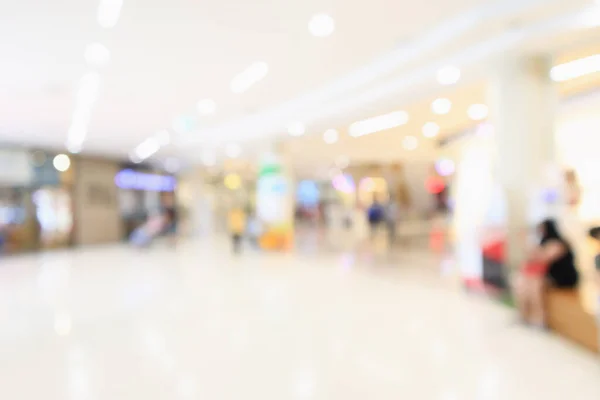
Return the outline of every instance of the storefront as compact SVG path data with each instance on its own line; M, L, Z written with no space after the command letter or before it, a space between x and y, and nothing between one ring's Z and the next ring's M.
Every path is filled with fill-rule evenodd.
M58 155L40 151L29 151L21 149L2 149L0 153L0 217L1 247L3 253L15 253L43 249L66 247L73 243L73 200L72 195L74 179L72 160L64 154Z
M128 238L131 233L151 216L161 212L164 207L171 207L175 205L175 191L177 187L177 181L174 176L155 173L152 170L130 165L123 165L114 176L114 183L118 189L118 202L122 224L122 232L123 238Z

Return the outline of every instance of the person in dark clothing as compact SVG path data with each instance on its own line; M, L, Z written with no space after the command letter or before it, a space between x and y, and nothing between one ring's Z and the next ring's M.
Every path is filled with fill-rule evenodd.
M579 280L579 275L575 263L575 256L570 245L559 232L555 221L548 219L539 224L538 231L541 237L540 244L533 249L522 271L517 287L516 295L522 319L526 322L539 327L545 327L546 322L544 306L544 299L545 287L550 286L565 289L572 289L577 287Z
M598 288L600 289L600 253L597 253L595 257L595 262L596 278L595 280ZM597 246L600 245L600 227L596 227L591 229L589 233L592 238L595 239ZM598 304L600 307L600 296L598 299ZM599 315L600 317L600 312Z
M383 206L379 203L377 199L375 199L367 211L367 217L370 228L372 238L376 235L377 231L385 218L385 210Z

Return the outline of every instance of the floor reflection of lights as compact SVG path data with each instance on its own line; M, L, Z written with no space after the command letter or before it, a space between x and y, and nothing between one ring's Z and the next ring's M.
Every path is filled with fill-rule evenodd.
M209 244L198 242L183 243L176 254L164 245L140 252L117 246L46 257L43 263L35 256L5 258L0 273L0 294L3 324L0 334L0 398L64 400L143 398L147 400L208 398L213 399L384 399L411 398L429 400L528 400L542 396L546 400L562 400L566 392L584 400L600 398L596 358L554 337L511 325L513 311L478 297L471 297L439 273L440 258L413 248L402 249L391 258L380 254L367 262L353 251L306 254L249 253L234 259L225 241Z

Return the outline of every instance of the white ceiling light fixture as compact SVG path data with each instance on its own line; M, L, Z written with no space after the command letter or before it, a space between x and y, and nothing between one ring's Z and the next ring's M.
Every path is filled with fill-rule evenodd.
M109 29L115 27L119 19L123 2L123 0L101 0L97 12L97 20L99 24L102 28Z
M217 106L215 101L211 99L203 99L197 102L197 109L200 114L205 116L214 114L216 111Z
M298 137L304 135L306 130L304 124L300 122L293 122L288 125L288 132L290 136Z
M156 131L155 137L158 142L160 146L164 146L169 145L171 140L171 136L169 131L165 129L164 129L157 132Z
M79 87L77 94L77 107L82 108L91 108L91 106L95 101L99 92L101 76L96 72L88 72L82 77L80 82Z
M73 153L77 153L81 151L87 134L88 119L84 120L77 118L77 112L74 113L72 121L68 131L68 136L66 146L69 151Z
M423 126L422 131L424 137L431 138L435 137L439 134L440 130L440 126L434 122L428 122Z
M80 153L82 149L82 145L77 143L73 143L67 142L66 147L68 151L72 154L76 154Z
M450 65L440 68L437 73L437 79L439 84L446 86L453 85L457 83L460 79L461 75L461 70L455 66Z
M84 57L88 65L92 67L98 68L102 68L106 66L110 61L110 52L107 47L100 43L92 43L87 45L84 53Z
M135 152L130 152L129 157L132 163L133 162L134 164L138 164L142 162L143 160L136 155Z
M385 130L404 125L409 121L409 116L407 112L403 111L396 111L394 112L360 121L354 123L350 126L349 131L350 136L354 137L358 137L374 133Z
M323 134L323 140L328 144L333 144L337 142L339 138L339 134L337 130L333 129L327 129Z
M230 158L237 158L241 155L242 151L241 147L239 144L235 143L231 143L226 146L225 151L226 156Z
M246 91L252 86L264 78L265 78L268 73L269 69L267 62L256 62L252 64L239 74L235 76L231 82L230 87L232 92L237 94L242 93Z
M449 99L445 98L439 98L432 102L431 107L432 110L435 114L442 115L448 114L451 110L452 106L452 102Z
M134 154L142 161L150 157L156 153L161 147L159 141L154 137L150 137L137 146L134 150Z
M335 22L333 18L329 15L324 13L320 13L313 16L310 20L308 26L309 31L313 36L318 37L327 37L332 35L335 29Z
M410 151L415 150L418 146L418 139L414 136L407 136L403 139L402 144L405 149Z
M484 104L472 104L468 109L467 113L468 113L469 118L475 121L480 121L485 119L488 117L489 111L488 106Z
M71 162L69 157L65 154L60 154L56 156L55 156L53 160L53 165L56 170L60 172L64 172L68 170L70 168Z
M556 82L562 82L581 77L593 73L600 72L600 54L596 54L591 56L560 64L552 68L550 74L552 80Z
M75 153L80 152L86 137L91 115L93 105L97 98L100 87L100 76L97 72L93 71L87 73L81 78L77 92L75 109L73 113L70 126L68 132L66 147L70 152Z

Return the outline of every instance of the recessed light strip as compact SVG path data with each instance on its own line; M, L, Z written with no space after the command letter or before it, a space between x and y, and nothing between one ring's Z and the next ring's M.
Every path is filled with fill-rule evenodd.
M558 82L566 81L584 76L593 73L600 72L600 54L596 54L591 56L560 64L552 68L550 74L552 80Z
M391 113L359 121L352 124L349 129L349 136L358 137L404 125L408 122L409 118L408 114L404 111L396 111Z
M242 93L261 80L268 74L269 68L267 62L257 62L252 64L239 74L235 76L231 82L230 86L232 93Z
M115 27L119 19L123 2L123 0L101 0L98 7L97 16L97 20L99 24L102 28L109 29Z
M101 80L100 75L96 72L92 71L85 74L80 81L77 93L75 109L73 113L70 126L68 131L67 142L67 147L70 152L75 153L80 151L87 134L93 106L97 98L99 92Z

